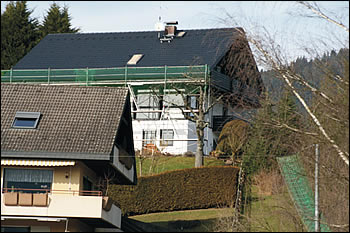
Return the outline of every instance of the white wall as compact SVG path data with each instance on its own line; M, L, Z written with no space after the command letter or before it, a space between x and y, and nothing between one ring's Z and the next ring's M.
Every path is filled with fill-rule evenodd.
M183 115L180 109L176 108L167 108L166 111L161 120L157 119L151 120L146 118L157 116L155 113L137 113L136 119L132 121L133 129L134 144L135 150L141 150L142 148L143 130L156 130L156 140L154 144L156 145L158 149L164 153L179 154L185 153L189 151L195 153L197 150L197 137L195 123L184 119ZM173 146L160 146L160 129L174 129L174 138L178 141L173 141ZM208 155L213 149L213 137L212 130L206 127L204 137L204 154ZM211 119L212 115L222 115L223 109L222 104L216 104L206 117L207 122ZM138 106L152 106L156 104L148 104L149 93L145 94L138 94ZM182 99L180 95L170 94L165 96L165 100L179 104L182 104ZM143 111L147 109L139 109ZM157 109L158 107L153 109Z
M187 139L188 129L188 121L186 120L133 120L132 125L133 123L133 131L135 150L141 150L142 144L143 130L156 130L156 139L155 144L159 150L165 153L166 152L174 154L179 154L187 152L187 141L173 141L173 146L160 146L160 129L174 129L174 139Z
M197 150L197 137L195 123L187 120L133 120L133 130L134 142L135 150L141 150L142 146L142 142L143 130L156 130L156 139L155 144L159 150L163 152L163 153L180 154L186 153L188 151L195 153ZM173 141L173 146L160 146L160 129L174 129L174 139L181 139L184 141ZM205 139L204 148L204 153L207 154L212 150L213 144L213 137L211 129L206 128L205 131ZM196 139L194 140L187 140L188 139Z

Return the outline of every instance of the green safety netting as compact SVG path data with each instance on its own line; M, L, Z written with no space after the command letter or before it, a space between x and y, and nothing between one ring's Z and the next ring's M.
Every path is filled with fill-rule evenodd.
M305 171L299 161L297 155L291 155L293 156L278 157L277 160L279 165L285 182L288 188L290 195L303 222L309 232L315 232L315 211L314 194L307 179ZM325 224L325 220L321 216L320 232L329 232L331 231L327 224Z
M178 79L201 78L207 77L208 70L206 65L202 65L198 66L172 66L150 67L126 67L82 69L57 69L19 70L15 69L11 70L1 70L1 82L41 83L51 83L74 82L85 85L107 82L124 83L131 81L146 81L152 78L152 80L169 80Z

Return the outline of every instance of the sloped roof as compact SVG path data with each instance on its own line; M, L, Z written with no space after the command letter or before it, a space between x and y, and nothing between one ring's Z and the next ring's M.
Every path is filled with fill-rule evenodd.
M222 28L216 29L182 30L187 33L182 37L176 37L170 43L166 42L160 43L157 31L127 32L101 33L53 34L48 35L12 68L17 69L25 69L70 68L91 68L124 67L134 54L144 54L141 60L135 65L130 66L146 67L155 66L182 66L201 65L208 64L210 68L219 60L230 47L234 38L238 35L237 28ZM159 34L162 36L163 32Z
M121 117L128 93L128 89L112 87L58 86L53 85L47 86L42 85L16 84L1 84L1 151L45 152L78 153L89 154L109 154L111 153ZM16 129L11 127L15 115L17 111L30 112L40 112L41 114L37 129Z

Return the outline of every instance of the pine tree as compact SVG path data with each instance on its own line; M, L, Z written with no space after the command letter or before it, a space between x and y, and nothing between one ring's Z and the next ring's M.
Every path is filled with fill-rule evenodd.
M271 101L267 100L260 109L259 109L254 121L248 131L248 139L243 148L244 152L243 157L244 166L246 170L247 174L253 175L263 169L267 169L267 170L276 166L275 159L276 156L286 156L291 155L297 152L301 143L299 139L301 138L296 136L296 132L286 127L297 128L303 124L300 113L298 111L295 98L289 91L285 90L279 102L275 105L271 104Z
M6 10L1 14L1 69L10 69L14 65L32 49L39 41L39 37L37 29L38 23L37 19L29 17L33 11L27 10L27 1L18 1L14 2L10 1L6 6Z
M42 25L40 26L41 38L44 38L47 34L54 33L75 33L79 31L81 29L77 28L72 28L70 21L71 21L71 17L69 15L67 6L65 6L61 8L58 4L54 3L49 7L51 8L47 11L47 15L44 18Z

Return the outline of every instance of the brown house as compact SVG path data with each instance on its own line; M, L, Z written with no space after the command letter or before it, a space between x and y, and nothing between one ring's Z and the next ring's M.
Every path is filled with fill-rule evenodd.
M1 220L2 230L43 231L96 231L116 229L121 229L121 210L105 197L106 177L109 183L122 184L136 184L137 180L132 128L131 113L129 91L124 88L113 87L52 85L1 84L1 211Z

